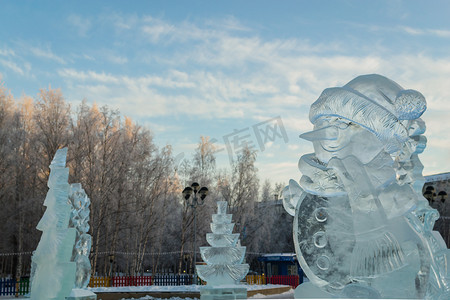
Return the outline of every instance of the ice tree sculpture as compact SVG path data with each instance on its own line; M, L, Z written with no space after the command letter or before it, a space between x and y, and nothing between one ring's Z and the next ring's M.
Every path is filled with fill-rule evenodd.
M89 257L92 241L91 237L87 232L89 231L90 201L80 183L72 184L71 183L69 199L72 209L69 226L76 229L76 236L75 243L72 254L71 261L75 261L76 265L75 288L86 288L89 283L91 268Z
M68 202L69 192L69 186L68 181L69 173L69 169L65 167L67 152L67 148L57 150L53 160L50 166L50 173L48 183L49 190L46 197L44 204L47 208L36 228L43 232L37 248L33 254L32 261L33 267L31 289L31 299L41 300L44 299L53 299L64 300L71 292L75 279L76 266L75 262L71 262L72 252L76 235L76 228L69 228L69 223L71 212L71 208Z
M311 105L309 118L314 125L314 130L303 134L299 137L312 142L315 153L302 156L299 162L299 168L303 175L298 183L292 179L283 191L283 204L287 212L294 216L294 241L298 261L312 284L300 285L296 291L296 297L391 298L450 299L450 253L440 235L432 230L434 223L438 217L438 212L431 208L421 192L424 181L422 174L423 166L418 157L426 146L425 125L420 117L426 109L426 101L422 94L413 90L406 90L387 78L379 75L364 75L356 78L344 86L325 89L316 102Z
M227 214L227 201L217 201L218 209L217 214L212 214L211 233L206 234L206 239L211 247L199 247L203 261L208 265L202 265L196 266L198 275L202 280L207 281L207 286L201 290L201 299L213 299L217 296L222 295L227 295L236 299L246 299L247 295L247 290L243 287L238 285L239 281L245 277L249 270L249 265L242 263L244 259L246 247L239 245L239 233L232 234L234 223L232 223L232 214Z

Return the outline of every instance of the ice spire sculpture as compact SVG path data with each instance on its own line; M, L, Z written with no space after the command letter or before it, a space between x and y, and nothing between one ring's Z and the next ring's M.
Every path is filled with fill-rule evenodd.
M72 252L76 235L76 228L69 228L69 223L71 212L71 208L68 202L69 190L68 178L69 176L69 169L65 167L67 152L67 148L57 150L53 160L50 166L50 173L48 183L49 190L45 199L44 204L47 208L36 228L43 232L37 248L34 252L32 258L33 270L31 288L31 299L41 300L46 299L50 300L54 299L63 300L68 297L71 292L75 279L76 263L71 261Z
M239 235L238 233L233 234L234 223L232 223L232 214L227 214L227 201L217 201L218 209L217 214L212 214L211 233L206 234L206 240L211 247L199 247L203 261L208 265L202 265L196 266L198 275L202 280L207 282L207 287L201 290L201 299L214 299L214 297L222 294L233 295L234 299L246 299L246 289L238 285L241 279L245 277L249 270L249 264L242 264L245 256L246 247L238 245Z
M450 252L439 233L431 231L439 213L430 207L421 192L424 181L422 174L423 166L418 157L426 146L425 125L420 117L426 109L426 101L422 94L413 90L406 90L387 78L379 75L364 75L354 79L344 86L325 89L316 102L311 105L309 118L314 125L314 130L299 136L313 143L315 153L305 155L300 158L299 168L303 175L299 182L292 179L283 191L283 204L287 212L294 216L294 240L297 257L311 284L300 285L296 291L296 297L313 298L319 296L327 298L345 298L450 299Z

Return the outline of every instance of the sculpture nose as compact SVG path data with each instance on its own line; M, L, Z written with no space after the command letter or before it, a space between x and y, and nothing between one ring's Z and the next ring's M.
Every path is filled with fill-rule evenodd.
M338 127L334 126L335 125L331 125L325 127L301 134L299 137L306 140L310 141L325 140L337 140L337 139L339 135Z

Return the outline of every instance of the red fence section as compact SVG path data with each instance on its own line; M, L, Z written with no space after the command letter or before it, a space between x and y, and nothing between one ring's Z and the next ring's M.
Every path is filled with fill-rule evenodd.
M289 285L295 288L299 285L299 276L297 275L274 275L276 276L267 277L267 283L274 284L278 284Z
M112 285L113 287L132 286L147 286L152 285L152 276L123 276L119 277L112 277Z

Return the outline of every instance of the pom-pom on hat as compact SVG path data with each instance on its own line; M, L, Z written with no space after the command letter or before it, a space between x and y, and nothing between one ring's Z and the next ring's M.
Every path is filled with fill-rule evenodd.
M321 117L332 116L341 117L364 127L375 134L380 140L386 144L386 148L390 153L400 150L402 144L409 138L408 131L399 120L413 120L419 118L426 109L426 100L422 94L414 90L405 90L395 82L383 76L375 74L358 76L343 87L329 88L324 90L320 96L311 106L309 117L312 124Z

